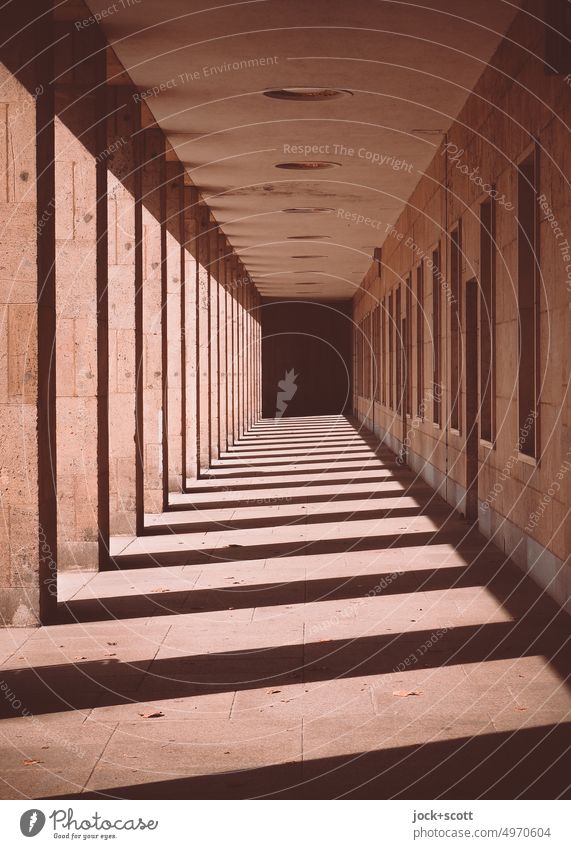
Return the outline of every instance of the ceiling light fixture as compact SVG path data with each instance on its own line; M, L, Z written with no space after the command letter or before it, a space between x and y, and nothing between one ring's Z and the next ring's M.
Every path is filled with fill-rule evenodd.
M292 87L267 90L263 92L264 96L281 100L307 102L326 101L336 99L348 95L352 95L351 91L342 89L322 88L316 87L302 86L300 87Z
M307 160L308 161L290 162L279 163L274 166L277 168L288 170L320 170L338 167L340 167L341 163L331 161Z
M327 258L327 255L292 255L291 259L301 259L320 258Z
M281 211L290 214L311 214L330 213L334 211L334 208L322 207L296 207L292 208L286 208Z
M327 239L332 237L328 235L295 235L286 237L289 240L312 240Z

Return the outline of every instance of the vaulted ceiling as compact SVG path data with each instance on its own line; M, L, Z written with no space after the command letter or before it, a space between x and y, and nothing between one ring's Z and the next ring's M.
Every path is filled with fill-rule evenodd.
M92 12L101 14L101 26L144 99L263 295L324 298L351 298L370 265L373 249L382 245L387 227L394 223L452 121L458 113L517 11L517 3L497 0L427 0L423 3L376 0L251 0L216 4L216 0L115 0L89 0Z

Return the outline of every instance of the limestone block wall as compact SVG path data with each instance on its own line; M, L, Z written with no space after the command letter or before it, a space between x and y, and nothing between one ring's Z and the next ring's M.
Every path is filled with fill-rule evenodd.
M394 227L387 227L381 263L374 262L353 301L357 384L353 404L355 414L396 452L406 450L407 462L455 508L471 516L471 495L480 529L562 604L569 604L571 533L569 506L571 491L571 442L569 401L571 289L571 216L568 201L570 90L566 77L545 71L544 32L530 16L519 14L449 131L435 148L434 158ZM536 236L537 284L533 332L522 321L522 281L527 269L519 253L518 222L522 219L520 168L532 156L536 167L533 218ZM495 246L492 278L494 297L483 301L482 289L491 269L483 245L482 204L493 208L492 239ZM536 384L537 408L527 425L518 407L519 397L530 390L527 381ZM520 356L525 358L536 345L536 356L523 381L517 380ZM491 375L493 434L486 432L488 395L483 385ZM436 393L433 381L435 350L440 352L440 382ZM533 457L525 450L526 440L534 428L537 443ZM472 379L477 392L476 410L471 409L467 387ZM482 351L492 344L492 372L482 362ZM539 3L526 3L526 7L540 15ZM459 262L455 260L457 232L460 236ZM372 362L367 381L363 361Z
M24 626L57 620L57 573L62 570L95 570L113 567L113 546L145 531L146 515L167 509L171 492L184 490L261 415L261 399L253 365L262 355L257 310L260 300L251 283L240 292L246 273L177 156L97 27L76 27L73 22L89 18L89 9L78 0L53 4L32 0L13 11L0 48L0 155L4 179L0 193L1 268L0 279L0 624ZM60 50L53 49L61 35L69 36Z

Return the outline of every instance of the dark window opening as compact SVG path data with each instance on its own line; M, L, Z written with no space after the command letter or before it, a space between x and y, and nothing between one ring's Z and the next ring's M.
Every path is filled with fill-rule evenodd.
M450 321L451 346L450 353L450 401L451 405L450 420L450 427L460 431L461 423L461 366L462 360L461 307L461 275L462 261L461 228L460 223L451 234L451 257L450 304L451 308Z
M489 200L481 204L480 209L480 311L479 320L480 376L480 437L490 442L494 441L495 429L495 266L496 261L495 244L495 213L493 201Z
M441 391L441 297L440 271L439 250L435 249L432 253L432 316L433 370L432 400L433 402L433 423L441 425L441 407L440 403Z
M523 454L533 457L537 456L536 435L538 377L537 372L539 301L538 297L537 216L536 194L537 178L536 156L535 152L519 164L518 175L518 305L519 325L518 348L518 377L519 449Z
M416 312L417 358L417 416L423 420L425 411L424 406L424 288L423 267L422 262L418 267L416 272L417 284L417 307Z

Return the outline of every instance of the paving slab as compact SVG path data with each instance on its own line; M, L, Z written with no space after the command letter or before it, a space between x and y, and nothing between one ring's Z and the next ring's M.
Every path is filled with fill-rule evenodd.
M208 477L189 483L189 492L171 495L171 510L148 518L144 537L113 539L116 568L104 572L62 575L58 623L48 627L0 632L0 777L5 797L216 798L471 798L561 791L562 755L568 743L571 700L569 695L568 620L498 551L375 440L361 438L346 419L332 418L259 425L222 457Z

